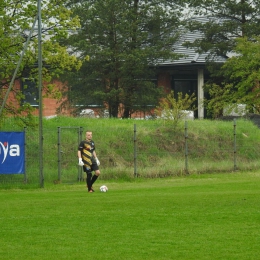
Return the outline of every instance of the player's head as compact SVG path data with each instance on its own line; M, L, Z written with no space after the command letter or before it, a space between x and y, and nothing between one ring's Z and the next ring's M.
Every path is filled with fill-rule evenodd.
M91 140L92 138L92 132L90 131L86 131L86 140Z

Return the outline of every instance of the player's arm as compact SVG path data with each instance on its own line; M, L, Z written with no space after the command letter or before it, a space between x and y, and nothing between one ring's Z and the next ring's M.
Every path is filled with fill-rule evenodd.
M83 166L84 164L82 160L81 154L81 150L79 149L77 153L78 157L78 161L79 159L78 164L79 166Z
M100 163L99 159L98 159L95 151L93 151L93 157L94 157L96 161L98 166L100 165Z

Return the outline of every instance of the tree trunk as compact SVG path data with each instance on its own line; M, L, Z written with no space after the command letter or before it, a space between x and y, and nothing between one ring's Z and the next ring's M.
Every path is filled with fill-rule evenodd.
M110 104L109 107L109 117L112 118L117 118L118 116L118 104L112 104L114 105Z
M131 114L130 111L130 109L126 107L124 110L123 117L121 118L125 119L129 118Z

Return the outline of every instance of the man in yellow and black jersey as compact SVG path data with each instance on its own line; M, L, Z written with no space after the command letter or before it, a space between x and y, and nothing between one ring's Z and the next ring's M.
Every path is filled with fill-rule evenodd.
M100 163L97 157L95 149L95 144L93 140L92 139L92 132L87 130L86 135L86 139L80 142L79 146L78 147L78 151L79 165L83 167L83 171L86 172L87 177L86 182L87 182L88 192L94 192L93 185L94 183L97 179L100 174L100 172L99 167ZM95 173L92 177L92 171L95 171Z

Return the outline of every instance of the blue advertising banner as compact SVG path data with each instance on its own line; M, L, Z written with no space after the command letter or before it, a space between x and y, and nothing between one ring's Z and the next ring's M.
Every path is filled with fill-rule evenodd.
M0 174L24 174L25 172L25 133L23 132L0 132Z

